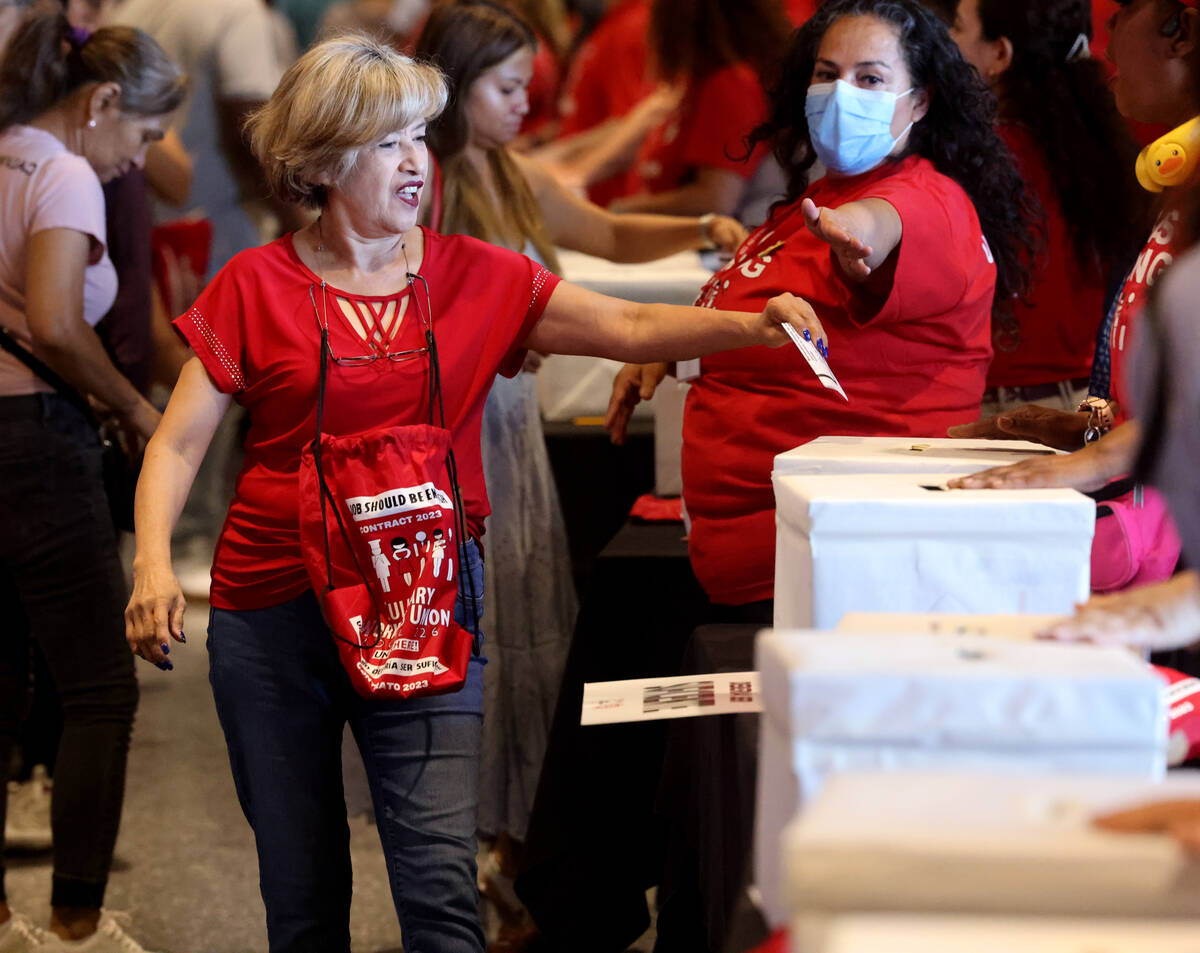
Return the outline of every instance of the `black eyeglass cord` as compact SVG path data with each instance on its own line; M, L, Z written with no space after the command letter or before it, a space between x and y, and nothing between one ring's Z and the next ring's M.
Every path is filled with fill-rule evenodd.
M383 619L384 613L369 579L358 558L345 523L324 475L321 440L329 358L327 323L321 327L321 336L316 421L316 436L312 445L316 472L320 489L321 511L327 578L326 592L332 591L332 561L329 539L327 510L331 505L339 531L349 550L359 576L366 584L379 620ZM431 313L427 316L420 316L420 304L415 293L412 299L425 328L426 342L430 357L429 368L429 426L435 426L434 409L436 405L440 427L447 430L442 392L439 360ZM453 446L448 446L446 457L446 469L452 492L455 526L464 555L469 539ZM464 607L470 612L473 655L478 656L481 652L480 620L473 577L469 569L464 573L460 571L460 580L465 580L466 598ZM382 626L377 624L373 643L364 644L343 637L334 632L334 637L365 652L378 647L382 637ZM423 284L427 300L431 303L427 280L418 273L406 272L411 292L417 279Z

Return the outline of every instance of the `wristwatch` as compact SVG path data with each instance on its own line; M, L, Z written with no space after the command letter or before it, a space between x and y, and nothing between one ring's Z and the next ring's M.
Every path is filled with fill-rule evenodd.
M1084 443L1090 443L1096 441L1110 430L1114 422L1114 415L1110 402L1106 399L1089 395L1077 406L1077 412L1089 412L1088 426L1084 434Z

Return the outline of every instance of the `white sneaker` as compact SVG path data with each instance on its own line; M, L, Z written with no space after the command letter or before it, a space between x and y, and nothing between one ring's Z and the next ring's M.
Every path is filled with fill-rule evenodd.
M47 778L45 766L36 765L30 779L25 782L9 782L7 811L4 838L5 847L17 851L43 851L52 848L51 813L52 782Z
M9 920L0 926L0 953L28 953L45 949L45 942L49 935L47 932L35 926L26 918L14 912Z
M73 941L64 940L52 934L48 934L41 947L37 948L40 953L149 953L127 931L132 922L128 914L103 909L97 929L93 934L81 940Z

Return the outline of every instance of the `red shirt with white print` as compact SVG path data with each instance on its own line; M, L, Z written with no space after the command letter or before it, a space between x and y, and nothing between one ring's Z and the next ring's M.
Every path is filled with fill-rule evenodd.
M756 312L778 293L790 292L810 302L826 331L830 365L849 397L848 403L822 385L794 346L746 348L705 357L686 401L683 435L683 488L692 527L689 546L694 572L713 601L734 605L773 597L775 517L771 474L774 456L822 435L883 435L944 436L947 427L977 419L991 355L990 318L996 271L973 206L963 189L923 158L911 156L855 177L819 179L805 193L819 206L835 207L872 196L891 203L904 224L892 288L886 300L873 299L842 278L828 246L807 229L798 201L780 210L748 237L731 262L708 281L698 302L701 306Z
M1115 423L1121 423L1129 417L1129 404L1126 383L1126 360L1134 339L1134 329L1144 307L1152 286L1171 265L1180 249L1182 222L1178 211L1167 211L1160 216L1150 237L1125 280L1116 302L1109 342L1111 361L1110 396L1119 403Z
M174 325L195 351L216 387L247 408L250 425L234 497L218 542L212 573L211 605L240 611L282 604L311 587L301 554L298 505L300 452L315 437L321 320L327 321L331 351L340 358L365 356L371 350L336 301L340 296L356 314L391 315L406 301L390 352L421 348L424 342L423 316L430 313L438 350L446 425L451 432L466 519L472 536L479 537L490 509L484 483L480 446L481 413L497 372L515 376L525 359L522 343L540 317L559 279L524 256L463 236L442 236L423 229L426 247L420 271L428 284L428 300L421 282L391 295L367 296L322 289L320 279L298 258L291 235L234 256ZM323 431L341 437L381 427L430 422L427 356L397 362L384 359L358 366L329 365Z

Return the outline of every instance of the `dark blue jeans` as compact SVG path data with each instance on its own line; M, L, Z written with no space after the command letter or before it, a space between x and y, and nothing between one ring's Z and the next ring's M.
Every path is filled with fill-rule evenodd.
M54 860L52 903L56 906L101 907L121 814L128 747L138 695L131 654L125 641L123 615L127 595L107 501L100 477L100 448L96 432L80 412L56 394L0 398L0 821L3 825L11 749L28 702L30 641L35 639L43 653L62 708L63 727L56 766L52 813ZM3 896L3 870L0 866L0 900Z
M454 695L404 701L375 701L362 698L352 689L312 591L284 605L253 611L212 610L209 631L210 677L240 802L255 833L271 953L348 953L351 865L340 756L344 724L350 724L363 757L406 953L482 953L485 944L479 921L475 862L478 760L482 715L482 659L472 658L465 687ZM473 618L461 589L455 619L468 626L482 613L483 574L478 550L472 542L461 564L470 569L477 604Z

